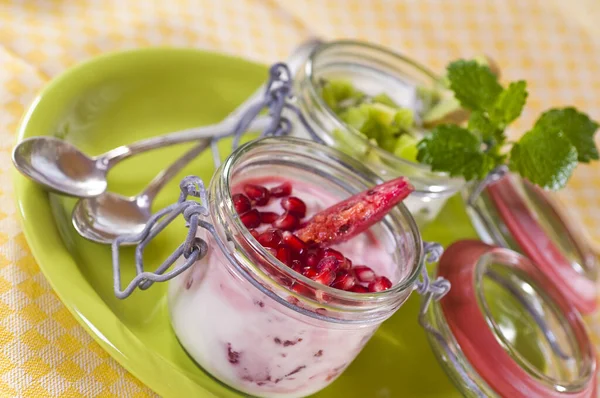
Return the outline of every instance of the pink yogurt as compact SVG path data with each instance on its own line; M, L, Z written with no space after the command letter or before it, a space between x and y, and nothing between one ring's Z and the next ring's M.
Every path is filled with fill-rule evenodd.
M216 378L238 390L261 397L303 397L323 389L339 376L358 354L382 321L345 324L314 318L290 309L269 297L231 269L229 262L214 240L204 229L201 236L210 245L208 254L182 275L169 283L169 305L173 328L180 342L193 359ZM400 275L393 257L377 240L372 233L363 233L350 241L334 246L355 264L365 264L374 269L377 274L386 276L393 281L402 280L406 275ZM307 220L316 213L340 200L328 194L324 187L287 179L293 186L292 195L300 197L307 205ZM248 183L258 184L271 188L285 181L282 177L267 177L259 179L246 179L233 185L232 194L242 192L242 185ZM283 212L278 197L273 199L259 211Z

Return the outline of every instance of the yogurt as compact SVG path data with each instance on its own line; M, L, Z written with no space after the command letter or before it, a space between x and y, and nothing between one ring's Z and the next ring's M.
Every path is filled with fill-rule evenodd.
M261 397L301 397L315 393L334 381L354 359L382 322L338 323L307 316L284 306L257 289L228 266L229 261L218 247L212 236L203 229L200 236L210 245L207 255L179 277L169 283L169 306L173 328L180 342L194 360L216 378L238 390ZM389 252L379 243L374 234L367 232L333 248L340 251L355 264L367 264L378 274L395 281L405 278ZM302 198L307 208L306 219L338 201L322 187L291 180L294 196ZM286 180L280 177L272 178L246 179L232 186L232 194L240 192L244 183L258 183L270 189ZM282 211L278 200L272 200L259 211ZM291 294L288 300L301 307L302 303ZM326 315L328 310L322 308L315 311Z

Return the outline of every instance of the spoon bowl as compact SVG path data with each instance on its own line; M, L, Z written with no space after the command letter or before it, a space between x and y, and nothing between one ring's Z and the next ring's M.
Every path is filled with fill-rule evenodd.
M48 190L71 196L88 198L100 195L107 189L107 182L106 177L107 169L97 160L86 155L69 142L47 136L27 138L18 145L13 153L13 163L19 171L41 184Z
M73 225L79 234L93 241L109 244L118 236L122 235L137 234L143 230L151 215L151 202L146 195L131 197L127 197L111 192L107 192L95 198L79 200L73 210L72 217Z

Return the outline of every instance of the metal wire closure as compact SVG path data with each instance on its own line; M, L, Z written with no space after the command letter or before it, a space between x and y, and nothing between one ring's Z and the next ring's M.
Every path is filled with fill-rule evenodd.
M181 194L178 202L161 210L152 216L143 231L138 234L121 236L112 243L112 255L115 295L120 299L126 298L132 294L136 287L145 290L155 282L163 282L171 279L180 274L205 255L208 247L206 242L196 236L197 228L201 227L213 232L214 227L199 217L208 215L205 184L199 177L189 176L180 183ZM271 120L260 137L289 135L292 129L292 123L284 114L284 110L290 111L296 115L314 141L323 142L313 130L297 107L290 102L293 97L293 82L290 70L285 63L275 63L269 70L269 77L263 98L248 109L240 118L230 134L212 137L210 146L215 167L219 167L221 159L217 143L224 138L232 137L232 151L238 148L242 136L248 129L252 122L263 110L267 110ZM189 229L186 240L153 272L145 270L143 258L143 251L150 242L176 218L182 214ZM125 243L136 244L135 257L136 277L122 290L120 258L119 257L120 247ZM182 263L175 265L181 255L186 260ZM165 272L173 266L171 271Z

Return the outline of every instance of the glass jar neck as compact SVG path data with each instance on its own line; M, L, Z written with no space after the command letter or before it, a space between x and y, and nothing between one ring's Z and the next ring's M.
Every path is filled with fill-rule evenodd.
M333 79L347 79L371 96L386 93L392 98L398 97L398 105L404 106L401 96L408 96L407 92L417 86L439 91L443 89L439 77L414 61L380 47L359 42L349 41L335 41L319 46L311 55L296 77L296 89L298 97L298 105L315 131L330 146L336 146L335 131L340 131L349 142L348 149L364 152L363 157L369 159L369 165L375 172L386 180L402 175L408 177L415 187L415 195L430 195L448 196L458 191L465 184L462 179L449 178L446 174L432 172L428 166L398 157L372 143L352 127L342 121L321 97L322 80Z
M244 278L268 296L289 308L310 317L338 323L359 323L380 322L390 316L406 299L412 291L422 264L422 243L418 229L408 210L402 205L398 206L371 230L394 259L395 284L391 289L376 293L357 293L344 291L320 284L296 272L277 259L258 243L242 223L234 208L231 196L233 186L248 178L283 176L302 181L325 189L336 197L344 198L376 184L376 180L370 172L352 159L334 150L310 141L291 138L265 138L243 145L229 157L216 172L209 191L209 205L221 249L229 260L228 265L237 276Z

